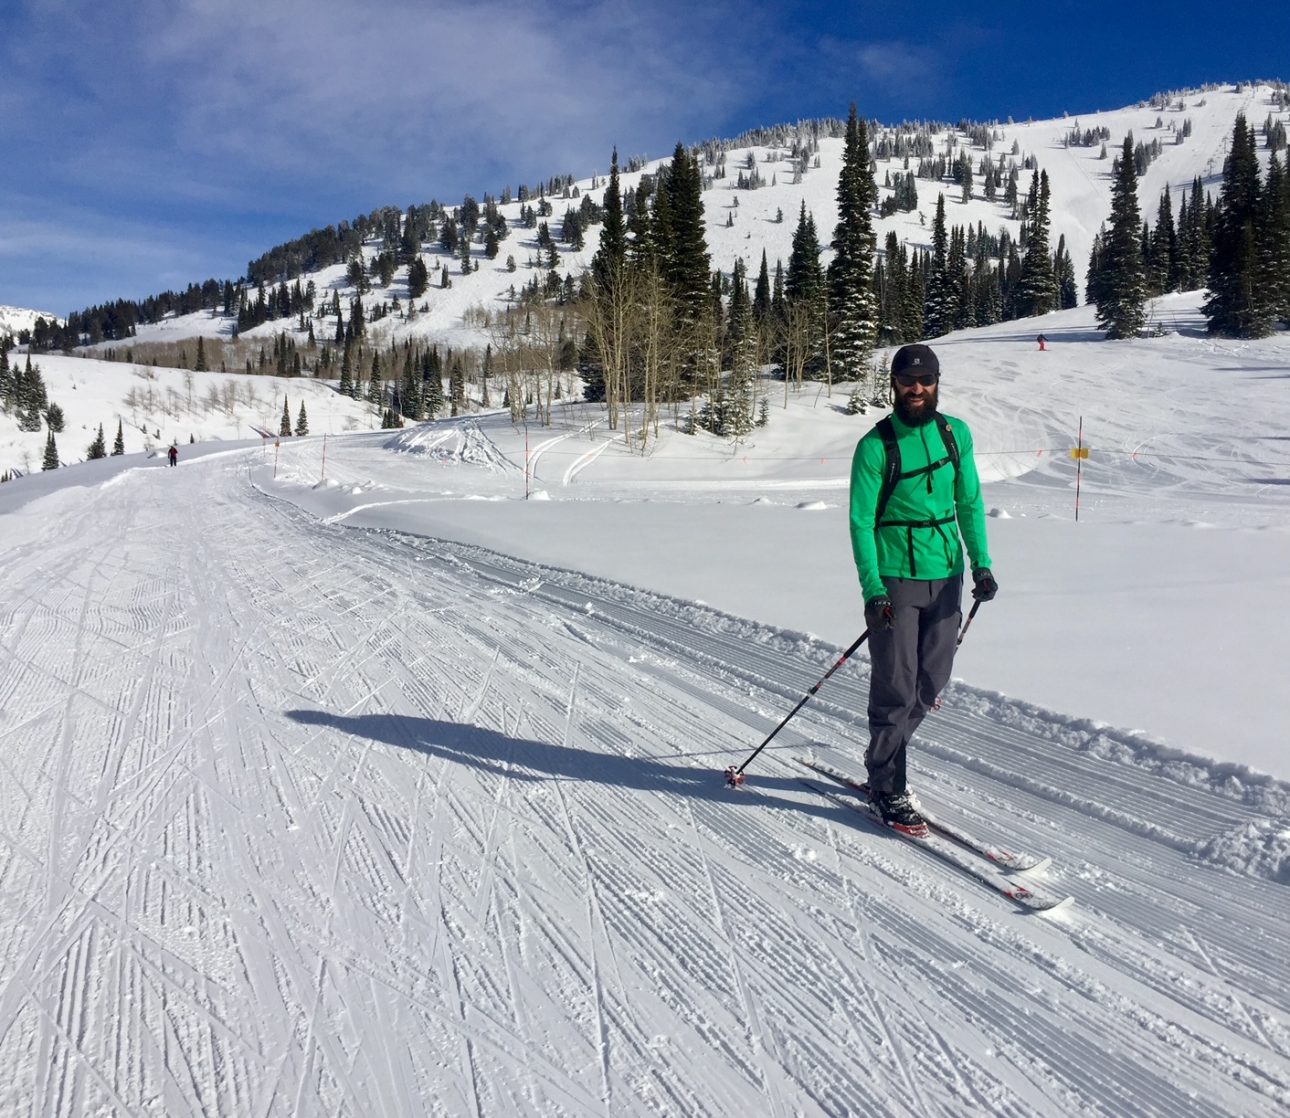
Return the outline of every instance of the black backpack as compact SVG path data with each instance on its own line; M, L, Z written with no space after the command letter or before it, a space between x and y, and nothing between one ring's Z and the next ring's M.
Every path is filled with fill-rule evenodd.
M883 517L890 499L899 481L908 478L931 473L948 462L954 468L956 484L958 479L960 459L959 449L948 420L943 414L936 412L934 418L940 430L946 450L946 456L908 473L903 473L899 448L894 427L889 416L878 422L876 427L883 441L886 455L883 481L880 489L875 515L875 529L884 526L906 527L912 573L916 573L913 556L912 529L917 528L935 528L939 531L943 525L954 521L955 515L940 519L917 521L884 521Z

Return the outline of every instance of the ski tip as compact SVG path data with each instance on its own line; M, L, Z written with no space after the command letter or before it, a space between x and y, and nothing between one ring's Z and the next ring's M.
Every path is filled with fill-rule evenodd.
M1052 866L1052 858L1046 856L1033 861L1020 863L1007 867L1011 872L1019 875L1030 874L1041 874Z
M1026 890L1017 893L1011 894L1013 899L1024 905L1027 911L1036 915L1047 916L1066 912L1074 906L1074 898L1069 895L1056 899L1036 895Z

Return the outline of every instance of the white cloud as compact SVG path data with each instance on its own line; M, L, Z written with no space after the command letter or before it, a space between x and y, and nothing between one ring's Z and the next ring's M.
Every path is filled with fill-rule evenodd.
M740 95L740 72L710 64L709 50L679 32L669 10L600 2L572 9L540 4L397 3L374 7L349 0L268 4L240 0L218 5L193 0L170 9L145 46L150 67L169 70L177 98L176 141L207 159L235 161L274 177L328 175L344 182L386 181L392 193L418 198L438 181L475 178L482 167L539 177L568 170L581 174L606 164L613 143L635 149L645 140L669 145L678 130L706 132L704 122L727 114ZM497 189L501 184L476 181L470 190Z

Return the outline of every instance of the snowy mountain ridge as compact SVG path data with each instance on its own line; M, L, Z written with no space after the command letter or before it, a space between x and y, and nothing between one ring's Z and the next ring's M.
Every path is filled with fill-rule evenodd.
M0 336L8 334L16 336L21 333L32 329L38 319L64 324L65 320L51 313L27 308L22 308L5 305L0 305Z

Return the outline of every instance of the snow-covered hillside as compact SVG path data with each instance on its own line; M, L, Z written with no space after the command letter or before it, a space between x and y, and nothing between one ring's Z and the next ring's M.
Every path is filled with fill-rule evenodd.
M195 446L175 470L138 455L22 478L0 489L0 1113L631 1115L1282 1115L1290 1105L1290 788L1284 748L1290 595L1290 335L1239 344L1206 338L1194 294L1160 304L1176 334L1103 343L1086 308L942 339L944 407L972 423L984 471L1000 596L976 617L939 710L923 723L911 760L914 788L936 812L1009 848L1054 858L1031 888L1075 901L1061 916L1038 918L798 782L803 751L858 772L865 734L866 655L836 674L750 769L746 790L726 790L720 770L746 758L863 626L844 525L850 447L875 416L851 417L816 385L776 407L770 426L739 446L665 431L650 457L627 453L596 408L566 404L553 428L516 428L497 413L385 432L286 440L277 458L260 448ZM1078 524L1071 450L1081 416L1088 447Z
M110 450L119 421L126 452L158 453L174 442L187 451L189 444L272 437L279 433L285 401L294 430L303 403L310 430L321 433L366 430L380 426L377 408L338 395L330 384L312 379L193 371L43 354L33 359L45 381L49 398L63 409L66 428L54 438L63 465L82 463L101 423ZM0 471L27 473L40 470L47 431L22 432L14 415L0 414ZM21 363L27 358L18 352L10 360Z
M1085 110L1057 120L991 123L991 149L973 148L963 132L937 132L934 137L937 153L969 151L975 168L983 156L1021 165L1029 158L1049 175L1052 193L1050 241L1054 249L1064 236L1082 292L1091 241L1110 214L1111 160L1129 131L1139 143L1161 142L1161 153L1139 179L1139 198L1144 219L1155 223L1160 196L1167 187L1173 194L1173 212L1198 175L1216 195L1235 118L1239 112L1258 130L1269 116L1290 124L1290 112L1276 108L1271 86L1254 83L1161 95L1127 108ZM818 166L810 165L797 183L787 148L734 147L726 155L726 177L713 179L703 195L712 266L729 272L740 257L754 278L764 250L772 272L778 259L787 263L800 205L813 214L822 244L829 244L837 219L836 193L844 141L826 138L819 143ZM534 231L520 225L520 202L500 207L512 230L496 259L490 261L475 247L479 271L463 276L456 256L427 246L424 256L432 270L431 288L417 304L428 309L410 319L392 315L369 327L370 336L383 341L415 337L482 349L491 340L485 318L511 303L511 291L533 278L530 262L541 261ZM919 209L874 221L879 247L890 230L911 247L929 248L938 192L946 194L948 224L1020 232L1009 205L977 196L965 203L953 182L917 181ZM172 341L198 335L229 336L233 321L203 312L140 328L138 341ZM566 208L579 206L583 194L602 201L607 170L577 181L575 197L552 197L551 231L557 235ZM330 306L322 297L338 290L345 301L353 294L340 265L300 277L316 284L320 306ZM560 273L580 274L598 246L599 226L591 226L583 251L561 251ZM397 298L407 308L407 267L400 269L389 288L375 287L366 304ZM1102 145L1067 146L1069 133L1108 129L1108 156L1102 159ZM304 337L293 318L261 325L247 336L290 332ZM756 190L739 189L736 181L750 159L764 185ZM908 169L901 159L878 161L877 184ZM624 192L631 189L664 158L622 177ZM335 319L319 319L318 337L329 337ZM438 263L445 265L452 287L438 287ZM1032 172L1021 170L1020 189L1024 196ZM518 271L507 271L507 256L514 256ZM871 139L883 137L881 125ZM440 199L452 206L460 199Z
M49 322L57 322L61 324L64 320L51 313L31 309L0 305L0 337L7 335L16 336L25 331L31 331L38 319L43 319Z

